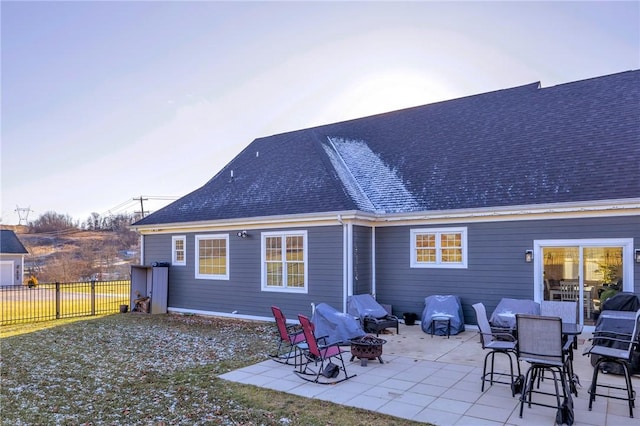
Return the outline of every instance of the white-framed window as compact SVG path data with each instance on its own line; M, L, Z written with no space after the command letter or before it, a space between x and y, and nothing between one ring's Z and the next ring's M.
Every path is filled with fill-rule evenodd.
M186 236L172 236L172 265L182 265L182 266L186 265Z
M261 249L262 255L262 291L275 291L307 293L307 253L307 231L287 231L285 232L268 232L262 233Z
M229 238L228 234L205 234L203 235L196 235L195 240L195 255L196 261L195 278L200 279L206 279L229 280Z
M467 268L467 227L452 227L450 228L436 228L410 229L411 239L411 247L410 266L414 268Z

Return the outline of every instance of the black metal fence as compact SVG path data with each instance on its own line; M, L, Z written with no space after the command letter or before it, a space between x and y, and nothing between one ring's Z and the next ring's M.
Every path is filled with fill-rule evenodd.
M21 286L0 286L0 325L45 321L65 318L90 316L120 312L120 305L129 305L131 284L130 280L121 280L117 281L99 281L63 283L39 284L35 287Z

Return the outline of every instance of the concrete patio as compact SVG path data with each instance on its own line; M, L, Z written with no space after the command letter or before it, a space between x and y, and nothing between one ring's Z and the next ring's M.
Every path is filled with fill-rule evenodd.
M412 326L400 324L400 334L380 334L387 342L383 347L383 365L375 359L363 367L357 358L349 363L350 353L345 354L349 374L358 374L349 380L330 386L306 382L293 373L293 367L269 360L221 375L222 379L258 386L306 397L319 399L387 414L401 418L440 425L551 425L555 423L556 409L539 406L524 407L523 417L519 418L519 399L511 396L510 386L502 384L485 385L485 392L481 391L482 362L486 353L480 345L477 330L468 325L465 332L449 337L425 335L419 324ZM638 425L638 419L629 418L627 401L598 397L594 402L592 411L588 411L588 389L593 371L589 358L581 355L590 336L588 331L579 337L578 349L575 353L574 366L582 386L578 388L578 397L574 397L575 425L606 425L611 426ZM598 382L624 384L623 376L601 374ZM497 370L508 370L508 365L499 355L496 359ZM640 380L636 374L633 379L634 389L640 389ZM526 373L527 363L521 363L522 373ZM545 380L541 386L551 386L550 380ZM534 401L542 400L540 395L534 395Z

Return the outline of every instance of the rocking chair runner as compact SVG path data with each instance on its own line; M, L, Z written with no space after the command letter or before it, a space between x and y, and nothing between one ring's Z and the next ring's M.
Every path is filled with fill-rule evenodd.
M341 382L355 376L347 374L345 363L342 355L343 351L337 343L325 344L325 337L315 338L313 330L313 325L307 316L300 314L298 316L306 341L305 348L302 353L308 362L304 363L300 363L300 369L295 371L298 376L307 381L322 384L333 384ZM340 364L335 364L330 361L333 359ZM314 368L309 367L312 362L314 364ZM340 379L341 371L344 376Z
M297 358L300 357L302 359L299 346L305 341L305 337L301 329L293 325L286 325L286 319L281 309L276 306L272 306L271 309L275 319L279 334L280 339L276 353L270 356L277 362L287 364L293 359L293 365L297 365Z

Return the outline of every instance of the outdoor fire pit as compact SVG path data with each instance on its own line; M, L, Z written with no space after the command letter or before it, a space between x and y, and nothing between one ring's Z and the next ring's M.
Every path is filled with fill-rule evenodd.
M356 356L361 360L361 366L366 366L368 360L378 359L381 364L384 363L381 357L382 353L382 347L386 342L386 340L378 338L372 335L368 334L367 335L355 338L350 340L352 357L351 358L352 362Z

